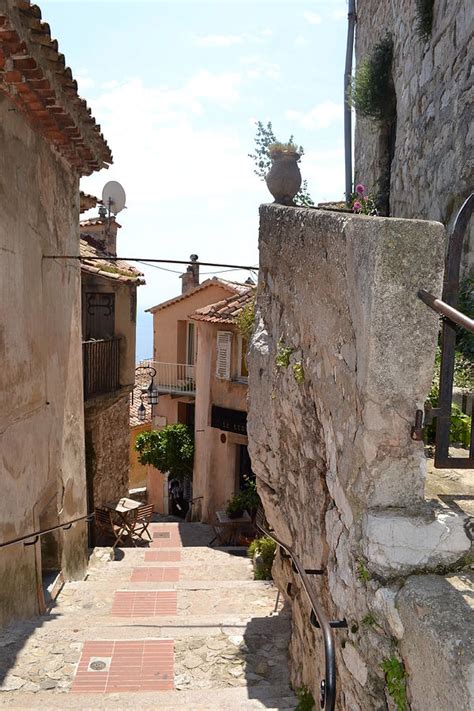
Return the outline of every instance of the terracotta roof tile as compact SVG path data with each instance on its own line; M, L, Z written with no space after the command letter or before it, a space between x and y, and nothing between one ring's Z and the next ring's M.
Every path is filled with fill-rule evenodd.
M50 26L41 20L41 9L27 0L16 0L16 4L0 0L0 88L26 117L35 130L42 134L49 141L78 175L88 175L112 163L112 154L86 103L78 94L77 82L73 78L70 68L66 67L64 55L58 51L58 42L51 38Z
M147 312L154 313L182 301L211 286L220 286L228 290L230 294L237 294L245 292L249 288L248 285L238 282L234 282L218 278L219 277L215 277L206 280L199 285L192 289L146 310Z
M80 213L85 212L85 211L95 207L101 201L96 197L92 195L86 193L80 190Z
M144 274L124 260L111 260L106 257L111 257L103 252L92 236L81 236L80 243L81 270L85 272L93 273L97 275L127 283L130 282L140 285L145 283ZM88 261L87 257L104 257L99 260L96 259Z
M252 303L255 297L256 287L247 286L245 292L237 295L234 295L226 299L199 309L189 317L194 320L222 324L235 324L239 316L243 309Z

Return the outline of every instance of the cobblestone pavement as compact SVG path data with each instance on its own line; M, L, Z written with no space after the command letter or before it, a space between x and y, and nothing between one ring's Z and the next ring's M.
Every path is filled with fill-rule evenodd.
M271 582L254 581L250 561L236 551L209 548L206 544L213 537L209 527L199 524L160 523L152 525L152 533L172 531L169 547L164 546L161 538L147 547L120 549L111 561L111 548L94 549L86 580L66 583L49 614L13 624L0 635L0 706L15 708L95 708L127 708L134 705L175 709L294 709L296 704L289 683L287 657L290 620L281 604L275 614L276 590ZM169 662L157 649L158 640L168 640Z

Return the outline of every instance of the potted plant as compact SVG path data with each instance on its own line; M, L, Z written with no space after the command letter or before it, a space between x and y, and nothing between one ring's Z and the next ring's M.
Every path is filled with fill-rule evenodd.
M239 491L231 497L227 503L226 512L230 519L234 519L241 518L245 510L245 501L241 491Z
M298 148L294 143L290 142L286 143L274 142L268 146L268 153L271 159L272 163L271 167L265 178L268 189L275 199L275 203L294 206L295 204L294 199L301 186L302 179L298 164L301 156Z

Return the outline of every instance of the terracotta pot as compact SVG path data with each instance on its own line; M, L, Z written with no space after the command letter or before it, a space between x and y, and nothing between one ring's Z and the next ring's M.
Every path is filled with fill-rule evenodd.
M266 177L266 184L276 203L287 205L294 205L294 198L300 188L302 180L301 175L297 161L298 161L301 155L291 152L280 152L272 155L272 166Z

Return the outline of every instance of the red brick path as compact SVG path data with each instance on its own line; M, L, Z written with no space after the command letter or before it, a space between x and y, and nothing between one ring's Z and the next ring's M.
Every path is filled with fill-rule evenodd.
M179 578L179 568L153 567L143 567L141 568L134 568L131 575L130 582L178 582Z
M162 590L158 591L118 591L115 593L113 605L111 612L112 616L127 617L143 617L172 616L177 614L177 591L171 591Z

